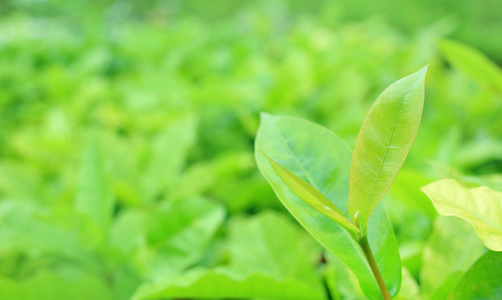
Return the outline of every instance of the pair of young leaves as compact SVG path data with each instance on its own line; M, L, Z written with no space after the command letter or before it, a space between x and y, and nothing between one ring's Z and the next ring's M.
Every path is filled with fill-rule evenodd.
M353 152L346 144L329 130L303 120L285 117L275 117L264 113L256 141L256 159L261 172L267 179L282 202L297 220L323 245L346 263L358 278L364 292L371 298L377 298L381 295L358 243L359 239L367 234L384 280L391 294L395 294L399 288L401 271L397 245L390 223L383 207L376 207L392 184L410 149L418 130L424 104L424 83L426 67L398 81L385 90L371 108L364 121ZM369 217L373 211L375 215L370 221ZM347 211L354 222L346 217Z
M398 81L385 90L371 108L364 121L357 139L352 157L350 171L350 182L348 206L349 213L354 223L345 217L343 213L329 199L313 186L306 182L262 151L260 151L269 162L277 174L288 187L300 198L317 210L330 218L348 231L357 236L365 235L369 216L388 191L403 164L417 134L422 114L424 102L424 82L427 66L417 72ZM256 149L261 150L258 144Z

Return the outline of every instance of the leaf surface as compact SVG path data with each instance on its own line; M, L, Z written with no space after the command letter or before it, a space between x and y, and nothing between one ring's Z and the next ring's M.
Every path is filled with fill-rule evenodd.
M496 88L502 92L502 69L499 67L482 53L475 49L467 45L454 41L448 40L444 40L439 43L439 50L453 66L472 78L484 84L487 84Z
M170 124L152 140L151 151L148 156L148 162L145 171L139 179L141 190L146 200L152 203L158 197L169 191L174 188L173 184L185 162L189 148L195 145L197 121L194 116L190 115L179 119Z
M170 280L163 280L157 283L145 284L138 290L135 299L182 298L217 298L242 299L254 298L277 299L325 299L324 289L320 279L317 275L313 264L309 261L307 252L301 244L301 236L295 227L282 215L270 212L265 212L251 218L236 218L230 224L230 237L229 244L230 264L226 267L221 267L210 270L201 269L190 271Z
M91 299L100 300L112 300L114 298L109 288L101 278L83 273L79 274L59 274L48 271L42 271L33 276L23 280L13 280L9 278L4 278L0 277L1 300L33 300L31 299L46 300L62 299L83 300Z
M347 264L357 277L365 294L372 299L381 296L379 289L361 249L350 233L326 216L313 208L295 195L279 176L262 152L266 153L275 161L279 163L324 195L347 217L347 209L348 187L351 150L341 139L327 129L304 120L288 117L277 117L262 113L261 123L255 144L255 155L260 170L274 190L277 196L283 204L304 228L312 235L327 249ZM369 241L384 279L391 294L398 293L401 275L401 267L396 240L385 210L383 206L376 210L375 214L370 221Z
M0 251L18 251L25 254L29 257L42 254L54 256L76 262L93 270L101 270L102 266L97 262L96 258L81 242L75 233L47 222L39 217L40 213L39 209L32 204L15 201L4 201L0 203L0 242L1 246Z
M432 233L427 241L423 251L422 262L422 267L420 273L420 280L424 299L439 300L445 299L465 271L483 254L484 250L481 241L477 238L473 229L466 223L458 219L448 217L438 216L435 221Z
M285 300L293 299L302 300L321 300L325 299L323 295L304 282L292 279L278 279L261 273L243 274L231 270L223 269L217 269L215 270L195 270L178 277L170 281L145 284L138 289L132 300L165 299L248 299L262 299Z
M502 298L502 278L501 274L502 266L502 253L489 251L476 261L468 270L460 280L453 291L449 296L448 299L463 299L467 300L480 299L494 300Z
M424 84L427 67L425 67L415 73L399 80L387 88L378 98L368 112L364 120L355 144L350 170L349 214L353 220L358 212L358 221L364 233L369 216L390 188L405 160L412 146L420 124L424 102Z
M449 179L446 179L434 182L422 188L422 191L430 198L439 214L446 216L455 216L463 219L471 224L474 228L478 236L483 242L486 247L494 251L502 251L502 193L483 186L469 189L463 186L455 180Z
M100 150L96 144L90 144L84 155L79 176L75 200L75 211L85 218L85 221L87 237L95 243L102 243L106 237L112 216L113 210L113 202L104 172L103 159Z
M143 269L146 276L150 278L173 275L179 273L198 260L221 224L225 216L224 208L220 205L203 198L193 197L185 199L181 199L160 204L152 211L145 215L145 237L147 244L147 248L141 248L140 258L139 262ZM128 231L122 232L127 237Z
M323 287L319 277L315 271L315 266L309 259L309 253L302 243L302 238L313 239L304 232L298 232L298 230L284 215L270 212L264 212L252 218L234 220L230 226L230 251L231 257L230 262L233 269L243 272L257 272L269 275L274 278L281 279L292 279L309 284L313 290L317 290L316 294L323 294ZM320 256L319 252L316 256Z

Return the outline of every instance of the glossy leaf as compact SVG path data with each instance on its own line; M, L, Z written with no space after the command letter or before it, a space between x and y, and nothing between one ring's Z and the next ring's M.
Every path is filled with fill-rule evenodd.
M455 216L463 219L471 224L474 228L478 236L483 242L486 247L495 251L502 251L502 192L493 190L487 187L467 188L463 186L455 180L449 179L446 179L434 182L422 188L431 200L439 214L446 216Z
M476 261L468 270L460 280L448 298L449 299L458 299L473 300L482 299L493 300L502 299L502 278L501 274L502 266L502 253L489 251Z
M353 233L359 233L360 231L353 223L349 221L335 205L320 192L318 190L307 183L283 166L272 159L266 154L266 153L262 153L267 159L270 164L286 186L298 197L315 209L328 217L344 228Z
M448 40L444 40L439 43L440 51L453 66L472 78L482 83L495 87L502 92L502 69L498 66L482 53L475 49L465 44L459 42Z
M433 230L423 250L422 267L420 274L420 280L424 299L439 300L445 299L461 276L484 251L484 247L475 234L474 230L466 223L455 218L439 216L435 221Z
M417 72L401 79L389 86L377 99L367 114L364 120L355 144L350 170L349 214L353 220L358 212L358 221L364 233L369 216L390 188L405 160L417 134L422 114L424 102L424 83L427 66Z
M277 117L262 113L261 123L255 144L255 155L260 170L274 190L277 196L283 204L305 229L311 234L327 249L347 264L357 277L365 294L372 299L382 296L360 247L348 232L332 220L319 212L295 195L279 176L262 153L267 153L274 161L278 162L297 176L323 194L347 217L348 186L351 150L341 139L327 129L304 120L288 117ZM370 221L369 241L387 286L392 295L398 292L401 273L400 261L395 238L385 210L383 206L376 210Z

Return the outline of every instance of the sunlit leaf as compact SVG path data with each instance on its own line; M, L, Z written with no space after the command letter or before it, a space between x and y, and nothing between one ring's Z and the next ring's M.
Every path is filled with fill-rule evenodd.
M434 182L422 188L431 200L439 214L446 216L455 216L463 219L471 224L474 228L478 236L483 242L486 247L495 251L502 251L502 192L496 191L484 186L475 188L467 188L458 183L456 180L448 179L438 181Z
M427 66L417 72L401 79L394 83L385 90L374 103L364 120L355 144L350 170L349 214L352 220L357 212L360 227L365 230L369 216L390 188L405 160L417 134L422 114L424 102L424 83Z
M263 114L255 145L256 149L255 154L259 169L268 181L283 204L298 221L310 233L326 248L349 266L360 282L361 287L367 296L371 298L382 296L363 253L359 246L350 233L326 216L320 213L295 195L279 176L262 153L265 153L324 195L347 217L348 186L351 150L341 139L327 129L304 120L287 117L275 117L267 114ZM370 220L369 233L369 241L387 286L392 294L396 293L399 288L401 273L400 261L395 238L383 205Z

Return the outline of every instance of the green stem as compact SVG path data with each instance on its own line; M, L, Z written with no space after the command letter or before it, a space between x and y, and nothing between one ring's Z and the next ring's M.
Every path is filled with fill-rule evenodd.
M360 237L359 243L364 253L370 267L379 287L382 294L384 300L392 300L392 298L386 286L377 264L374 257L370 247L366 236L365 236L361 238Z

